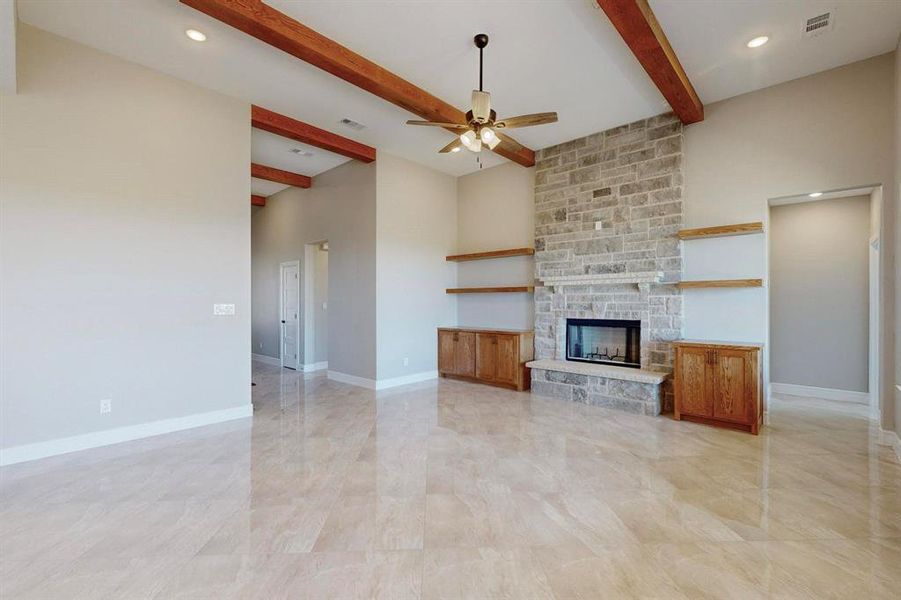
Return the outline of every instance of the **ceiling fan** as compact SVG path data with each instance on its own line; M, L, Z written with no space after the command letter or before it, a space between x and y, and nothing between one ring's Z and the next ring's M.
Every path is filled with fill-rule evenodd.
M472 109L465 114L466 123L437 122L424 120L407 120L407 125L430 126L456 130L462 132L455 140L441 149L439 153L458 152L462 146L475 153L479 153L484 145L493 150L498 144L504 144L515 152L523 146L504 134L501 130L553 123L557 121L557 112L535 113L497 120L495 111L491 109L490 94L482 90L483 68L483 49L487 46L489 39L487 34L482 33L474 36L474 43L479 49L479 90L472 90Z

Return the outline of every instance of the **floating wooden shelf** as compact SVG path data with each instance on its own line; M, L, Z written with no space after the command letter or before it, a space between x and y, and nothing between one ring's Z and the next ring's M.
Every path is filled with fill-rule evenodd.
M446 289L446 293L451 294L493 293L530 293L534 291L534 286L504 286L502 287L483 287L461 288L450 288Z
M680 281L677 284L680 289L703 288L735 288L758 287L762 287L763 283L763 279L734 279L732 280L710 280Z
M534 248L515 248L513 249L498 250L447 256L446 261L458 262L518 256L534 255Z
M680 230L676 235L681 239L692 239L722 237L754 234L763 232L763 222L751 222L746 223Z

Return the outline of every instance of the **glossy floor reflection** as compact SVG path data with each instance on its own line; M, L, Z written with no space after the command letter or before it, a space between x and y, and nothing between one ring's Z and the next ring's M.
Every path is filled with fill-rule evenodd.
M767 426L759 437L660 418L643 417L460 382L429 382L378 393L255 363L255 416L245 420L4 468L0 512L0 597L7 598L580 598L897 598L901 589L901 467L889 448L876 445L876 429L859 411L827 407L799 398L774 401Z

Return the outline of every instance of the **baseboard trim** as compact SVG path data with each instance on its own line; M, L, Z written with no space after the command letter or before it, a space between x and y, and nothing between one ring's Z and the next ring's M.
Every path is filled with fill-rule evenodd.
M374 390L376 387L376 381L371 379L364 378L332 370L327 370L327 378L338 382Z
M868 405L870 401L870 393L846 390L780 383L770 383L770 394L782 394L806 397L814 397L834 401L847 402L859 404Z
M327 375L328 379L373 390L381 390L438 378L438 371L429 371L393 378L377 380L369 379L347 374L332 370L328 370Z
M252 353L252 359L262 363L274 366L280 367L281 363L280 359L260 354Z
M380 390L405 385L436 379L439 376L437 370L433 371L427 371L393 378L377 380L375 389Z
M895 453L897 459L901 464L901 438L896 432L885 430L880 428L880 439L878 443L892 447Z
M302 372L313 372L328 369L328 361L323 361L321 362L307 364L303 365Z
M137 425L123 427L25 445L16 446L0 450L0 466L4 466L94 448L165 434L252 416L253 412L252 403L239 407L150 422Z

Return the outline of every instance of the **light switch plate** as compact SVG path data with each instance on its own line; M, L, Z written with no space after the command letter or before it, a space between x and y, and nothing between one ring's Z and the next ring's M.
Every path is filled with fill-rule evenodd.
M230 316L235 315L235 304L213 304L213 315L218 316Z
M603 229L603 224L601 221L597 221L596 223L595 221L595 229L599 231Z

